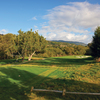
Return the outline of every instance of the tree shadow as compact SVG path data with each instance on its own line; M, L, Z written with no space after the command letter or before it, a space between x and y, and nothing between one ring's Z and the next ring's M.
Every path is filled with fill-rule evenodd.
M15 59L7 59L5 60L0 60L0 64L3 65L12 63L16 61Z
M24 90L26 89L24 87L20 87L15 83L10 82L8 79L3 77L4 78L0 78L1 79L0 84L0 100L28 100L30 99L26 96Z
M22 59L17 59L19 60L13 59L6 59L4 60L0 60L0 65L13 64L17 64L28 61L28 59L24 59L22 62Z
M63 97L62 94L58 93L42 92L37 92L33 91L33 94L30 95L30 90L32 86L33 86L38 89L43 89L58 90L62 90L64 88L67 90L65 91L80 92L100 92L100 85L94 84L78 81L71 79L72 80L66 79L54 78L46 77L39 75L37 75L33 73L23 70L22 70L15 68L7 67L9 68L0 68L0 72L3 74L0 77L0 100L30 100L30 97L33 100L34 100L35 97L41 98L41 100L42 100L42 98L49 100L100 100L100 96L83 95L65 94L67 95ZM37 100L39 100L38 98Z
M53 57L42 60L33 60L29 62L24 63L24 64L28 64L35 65L35 64L40 65L50 66L55 65L58 67L69 67L69 65L83 65L87 64L96 63L95 60L94 61L92 57L84 58L59 58L61 57L57 58L58 57L52 58Z

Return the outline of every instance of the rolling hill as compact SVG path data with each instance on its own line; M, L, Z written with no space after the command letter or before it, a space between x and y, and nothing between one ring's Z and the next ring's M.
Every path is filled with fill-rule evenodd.
M52 40L50 41L57 42L63 42L73 44L79 45L86 46L87 44L81 42L71 41L58 40Z

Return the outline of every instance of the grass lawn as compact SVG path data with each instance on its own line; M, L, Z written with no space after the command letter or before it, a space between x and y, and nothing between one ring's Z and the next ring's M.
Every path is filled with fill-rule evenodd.
M63 57L53 57L42 59L34 59L29 62L28 62L21 64L19 63L15 64L15 60L4 60L0 61L0 100L100 100L100 96L88 95L83 95L69 94L65 94L67 95L63 97L62 94L58 93L42 92L35 92L35 91L31 94L30 95L30 90L32 86L37 89L43 89L56 90L60 90L62 91L64 87L67 90L65 91L74 92L89 92L100 93L100 63L96 63L91 57L81 56L65 56Z

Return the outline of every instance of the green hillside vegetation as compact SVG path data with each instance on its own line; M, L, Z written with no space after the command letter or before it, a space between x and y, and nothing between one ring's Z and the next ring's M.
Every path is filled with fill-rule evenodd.
M9 33L4 35L0 35L0 59L7 59L14 58L19 59L17 58L22 57L22 59L23 61L25 57L28 57L28 60L31 60L32 56L41 57L55 57L59 56L74 55L83 55L88 54L86 55L90 54L90 51L88 46L77 45L64 42L47 41L44 37L39 35L38 32L38 31L33 32L32 29L29 31L27 31L25 32L21 30L18 31L19 34L17 35L13 35L15 34Z
M52 41L48 41L48 46L59 47L73 47L77 44L73 44L65 42Z
M87 44L80 42L70 41L58 40L53 40L52 41L57 42L61 42L65 43L63 42L67 43L74 44L78 45L87 46Z

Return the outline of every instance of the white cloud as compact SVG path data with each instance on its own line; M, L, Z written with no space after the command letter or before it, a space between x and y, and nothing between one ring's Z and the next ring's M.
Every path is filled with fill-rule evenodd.
M59 32L56 34L53 32L51 32L48 34L45 33L45 38L48 40L59 40L72 41L79 41L84 42L84 40L90 38L88 37L90 36L86 35L81 34L83 35L79 34L77 35L73 33L67 32ZM87 42L87 41L86 40L86 42Z
M35 29L38 28L35 24L34 27Z
M32 20L37 20L37 18L35 17L33 17Z
M100 5L98 4L91 4L87 2L71 2L65 5L58 6L48 11L48 14L44 16L45 17L43 18L48 20L48 25L46 26L44 25L40 31L43 35L44 36L48 39L54 39L59 40L57 39L63 40L78 41L87 43L90 42L91 38L94 32L94 29L98 26L100 25ZM91 32L92 34L92 35L90 34Z
M7 30L3 29L1 31L0 29L0 34L6 34L7 32Z

